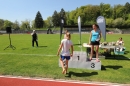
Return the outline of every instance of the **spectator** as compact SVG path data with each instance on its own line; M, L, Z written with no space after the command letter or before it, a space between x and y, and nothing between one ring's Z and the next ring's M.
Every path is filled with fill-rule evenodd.
M120 37L118 41L117 40L116 45L124 45L124 40L123 42L122 37Z
M32 47L34 47L34 43L35 41L37 48L38 46L38 38L37 34L35 30L33 30L32 34L31 32L32 38Z

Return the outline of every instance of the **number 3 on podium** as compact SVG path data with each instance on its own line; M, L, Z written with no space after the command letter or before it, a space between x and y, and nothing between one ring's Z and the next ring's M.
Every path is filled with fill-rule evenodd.
M93 63L91 63L91 68L95 68L95 64Z

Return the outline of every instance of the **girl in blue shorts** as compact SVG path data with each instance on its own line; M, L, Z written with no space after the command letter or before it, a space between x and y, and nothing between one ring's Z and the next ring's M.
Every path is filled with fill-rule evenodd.
M57 53L57 56L59 56L59 52L60 54L60 61L62 68L62 74L66 74L68 69L68 62L71 56L72 58L73 54L73 45L71 39L70 41L71 37L71 36L69 32L66 33L66 38L65 38L62 40ZM66 59L66 67L64 67L64 65L63 60ZM70 51L71 49L71 53ZM61 51L61 54L60 52Z

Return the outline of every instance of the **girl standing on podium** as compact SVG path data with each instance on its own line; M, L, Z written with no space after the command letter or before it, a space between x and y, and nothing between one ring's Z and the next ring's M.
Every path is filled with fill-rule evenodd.
M97 24L93 24L92 27L93 29L90 34L89 43L91 45L91 49L90 60L92 60L94 49L94 45L96 49L96 61L99 62L98 56L98 52L101 38L101 32L98 28L98 25Z
M60 61L62 68L62 74L66 74L68 69L68 61L71 59L69 58L73 56L73 45L71 39L70 41L71 37L71 36L69 32L67 32L66 35L66 37L62 40L57 53L57 56L59 56L59 52L60 54ZM64 65L63 60L66 59L66 67L64 67ZM62 49L63 50L61 50L61 49ZM71 51L70 52L70 50L71 50ZM61 54L60 52L61 51Z

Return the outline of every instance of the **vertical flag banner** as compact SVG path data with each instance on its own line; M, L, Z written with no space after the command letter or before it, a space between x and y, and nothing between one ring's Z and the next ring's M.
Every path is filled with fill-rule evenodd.
M80 45L81 43L81 20L79 15L78 20L78 25L80 38Z
M61 43L62 33L64 21L61 17L61 21L60 30L60 41Z
M104 39L105 42L106 40L106 22L104 17L103 16L99 16L97 19L97 23L99 27L99 28L101 31L102 35Z

